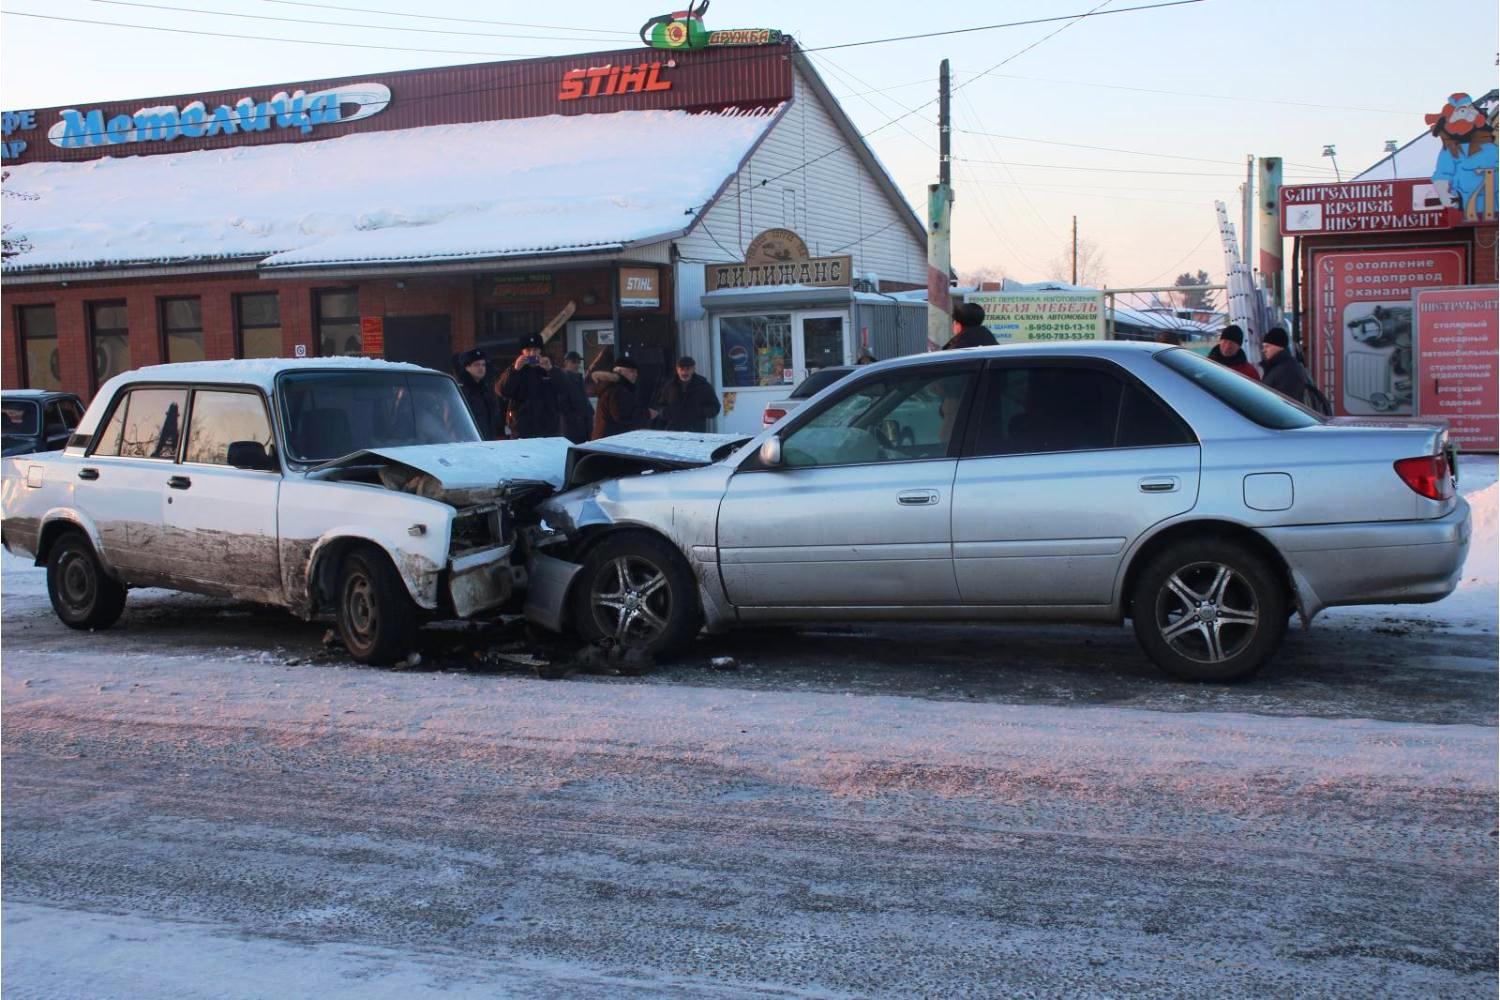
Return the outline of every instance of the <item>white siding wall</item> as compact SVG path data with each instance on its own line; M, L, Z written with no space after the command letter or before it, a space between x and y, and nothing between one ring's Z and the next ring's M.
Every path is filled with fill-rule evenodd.
M679 320L701 318L702 262L741 260L747 243L766 228L792 228L804 238L813 256L852 255L855 276L873 272L882 280L926 285L926 244L916 238L854 152L845 146L842 134L798 70L794 80L794 100L718 201L677 245L685 261L679 265L677 316Z

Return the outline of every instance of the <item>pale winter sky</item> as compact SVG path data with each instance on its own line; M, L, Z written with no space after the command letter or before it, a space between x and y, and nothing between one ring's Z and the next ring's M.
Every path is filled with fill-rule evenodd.
M1065 247L1074 214L1083 237L1100 247L1110 286L1166 284L1184 270L1224 271L1212 202L1219 197L1236 206L1246 153L1283 156L1288 184L1333 178L1322 145L1335 143L1346 178L1381 158L1385 140L1409 141L1455 89L1479 95L1496 85L1497 8L1493 0L1462 0L1434 6L1407 0L1205 0L1187 5L1084 19L1055 34L1063 22L813 52L813 61L863 133L879 128L869 141L920 214L937 169L935 103L888 126L886 121L935 97L938 62L950 58L956 81L954 263L961 272L989 266L1026 281L1041 278ZM0 103L9 110L193 92L516 57L584 52L629 45L645 19L683 6L681 0L627 4L614 0L577 0L563 5L434 0L416 6L392 0L7 0L0 23ZM880 0L832 4L781 0L713 0L708 27L769 27L789 31L808 49L877 38L1140 5L1154 0L965 0L936 5ZM376 14L377 10L471 18L484 23L446 22ZM233 37L86 24L80 21L152 26Z

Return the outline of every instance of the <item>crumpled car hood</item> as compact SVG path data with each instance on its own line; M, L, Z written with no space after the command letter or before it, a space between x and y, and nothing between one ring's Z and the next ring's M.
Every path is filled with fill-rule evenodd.
M703 466L723 459L751 438L744 435L717 434L662 431L634 431L574 446L568 451L563 488L568 489L606 479L652 471L665 471Z
M544 484L554 489L562 487L571 442L562 437L505 441L490 441L408 446L361 450L321 464L307 474L314 479L377 481L388 488L409 492L461 506L495 499L506 487L521 484Z

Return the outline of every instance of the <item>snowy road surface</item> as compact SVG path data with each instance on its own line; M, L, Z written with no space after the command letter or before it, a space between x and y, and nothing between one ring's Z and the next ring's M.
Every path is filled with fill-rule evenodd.
M1118 996L1291 995L1493 997L1496 986L1496 662L1494 461L1465 471L1481 520L1464 590L1439 606L1342 611L1290 639L1278 663L1249 685L1208 688L1169 683L1140 658L1126 630L944 626L770 631L721 640L643 679L585 676L541 682L520 666L478 666L435 643L431 662L408 672L361 668L320 653L321 630L265 610L159 592L137 592L119 629L72 634L52 620L36 570L4 560L3 662L4 980L7 997L345 997ZM710 654L739 657L739 671L708 670Z

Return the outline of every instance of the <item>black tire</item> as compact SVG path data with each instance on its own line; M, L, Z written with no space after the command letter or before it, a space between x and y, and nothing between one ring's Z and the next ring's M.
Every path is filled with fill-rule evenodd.
M114 624L122 614L126 599L126 587L105 573L88 538L79 531L69 530L54 542L47 559L47 582L49 598L56 615L68 627L82 630L105 629Z
M664 658L685 645L697 632L700 621L695 578L680 553L667 541L651 534L630 531L607 538L589 553L573 588L573 620L580 635L589 643L607 639L628 648L643 649L653 657Z
M335 595L335 609L337 628L340 638L355 660L371 665L386 665L405 659L413 648L417 629L416 609L402 581L384 553L361 547L349 553L341 561Z
M1139 643L1148 657L1167 673L1184 681L1227 682L1242 680L1255 674L1277 650L1286 630L1288 597L1285 583L1265 558L1244 545L1224 540L1195 539L1176 542L1154 557L1137 578L1132 597L1133 626Z

